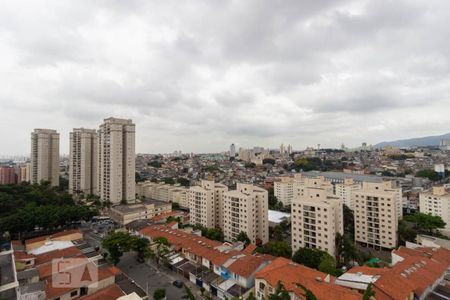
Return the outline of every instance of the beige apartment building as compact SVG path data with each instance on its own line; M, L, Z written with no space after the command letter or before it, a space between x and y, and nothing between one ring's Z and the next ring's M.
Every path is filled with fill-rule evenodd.
M294 196L294 192L295 178L289 177L279 177L280 180L274 182L274 194L278 201L282 202L283 206L286 206L291 205Z
M98 164L97 133L95 129L76 128L70 133L69 166L69 193L77 195L97 195L98 173Z
M155 200L150 200L142 203L121 205L112 206L109 212L111 219L122 225L127 225L127 224L136 220L147 219L151 219L156 216L165 213L172 211L171 204L166 202Z
M393 182L389 181L381 182L363 182L362 186L359 190L353 191L353 198L355 225L355 240L370 247L378 249L391 249L397 247L397 235L398 215L397 211L398 195L398 188L393 187Z
M238 183L236 190L223 192L223 224L222 228L224 232L225 239L229 241L234 241L240 232L245 232L250 239L252 243L259 245L267 243L269 239L269 235L268 230L269 226L268 221L268 191L250 184L244 184Z
M171 185L163 183L157 183L148 181L136 183L136 193L139 198L143 197L149 199L153 199L162 201L166 202L177 203L184 208L188 208L188 203L187 196L188 190L186 187L179 185Z
M430 214L436 216L440 216L446 224L445 231L450 233L450 191L443 186L436 186L429 190L424 192L420 193L419 200L419 209L421 213Z
M109 201L114 204L120 203L123 200L135 200L135 125L130 119L120 119L111 117L104 120L98 132L98 149L99 153L98 180L98 193L102 201Z
M35 129L31 134L31 154L30 177L31 183L38 183L42 181L50 181L52 186L59 186L59 141L60 139L59 134L56 130L48 129Z
M335 195L339 197L343 202L346 206L353 210L354 208L352 195L354 191L359 189L361 188L361 184L357 183L351 178L346 178L345 177L344 182L335 184Z
M343 215L342 200L333 194L329 182L325 181L323 177L305 178L302 185L298 185L296 195L293 199L291 209L292 246L293 252L303 247L310 248L316 248L325 251L334 256L336 251L335 246L335 237L337 233L343 234Z
M199 186L192 186L188 191L188 206L190 214L190 222L192 225L199 224L209 228L218 227L222 227L222 197L224 192L228 190L228 189L225 185L206 180L202 180Z

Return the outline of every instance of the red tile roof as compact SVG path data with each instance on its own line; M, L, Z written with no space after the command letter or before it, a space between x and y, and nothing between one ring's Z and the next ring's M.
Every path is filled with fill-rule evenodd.
M257 248L257 246L253 244L249 244L242 252L246 254L253 254Z
M52 259L64 258L81 257L85 257L85 255L78 248L73 246L68 248L55 250L45 253L36 256L36 258L35 265L38 266L52 261Z
M263 264L266 264L276 258L274 256L263 254L257 254L253 255L244 255L236 259L236 261L229 265L227 269L232 272L239 275L244 277L248 277L256 272Z
M426 257L418 256L407 256L404 260L394 265L388 272L384 272L377 281L375 281L374 286L384 294L388 295L388 299L404 299L413 292L417 295L422 295L427 288L431 286L444 275L449 265L437 261Z
M141 234L154 238L159 237L166 237L169 243L178 249L182 248L186 249L200 257L207 259L216 265L221 265L230 257L237 252L230 251L229 253L221 252L214 248L221 246L222 243L192 234L187 233L180 230L168 228L167 226L161 225L157 225L155 226L149 226L140 230Z
M256 279L263 279L274 288L276 287L279 281L281 281L286 289L287 290L294 293L302 299L306 299L304 290L297 286L297 284L301 284L312 292L316 296L318 300L326 300L330 299L339 300L360 300L363 296L355 291L334 284L334 278L326 274L299 264L297 264L288 259L280 257L278 257L256 274ZM327 278L331 282L325 282Z

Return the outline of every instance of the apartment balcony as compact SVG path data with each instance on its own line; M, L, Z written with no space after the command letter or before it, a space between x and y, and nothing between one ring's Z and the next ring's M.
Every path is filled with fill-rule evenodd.
M313 212L304 211L303 214L303 216L308 217L315 218L316 216L317 215Z

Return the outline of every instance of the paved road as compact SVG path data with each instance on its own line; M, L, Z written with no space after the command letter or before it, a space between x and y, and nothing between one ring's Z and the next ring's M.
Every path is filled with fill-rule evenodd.
M130 278L136 282L144 291L147 291L149 296L152 297L154 291L159 288L165 288L167 297L168 300L176 300L181 299L184 294L184 289L173 286L172 282L177 279L181 279L175 274L170 274L168 271L160 272L157 267L143 263L138 263L135 254L131 253L125 253L117 266ZM191 291L195 292L199 289L194 287Z

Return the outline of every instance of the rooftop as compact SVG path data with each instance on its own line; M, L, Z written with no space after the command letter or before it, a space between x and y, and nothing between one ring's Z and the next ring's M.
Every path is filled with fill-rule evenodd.
M29 254L38 255L57 250L60 250L72 247L75 245L70 241L47 241L49 242L45 242L45 244L30 251L29 250Z
M279 281L281 281L287 290L292 292L302 299L305 297L305 291L298 286L299 283L311 291L319 300L333 299L336 300L360 300L363 296L355 291L339 286L334 283L334 278L327 274L321 272L293 262L287 258L278 257L256 274L256 279L263 279L273 287L276 287Z
M291 213L286 213L273 210L268 210L268 218L269 222L276 223L280 223L283 221L287 218L289 219L291 215L289 214Z

